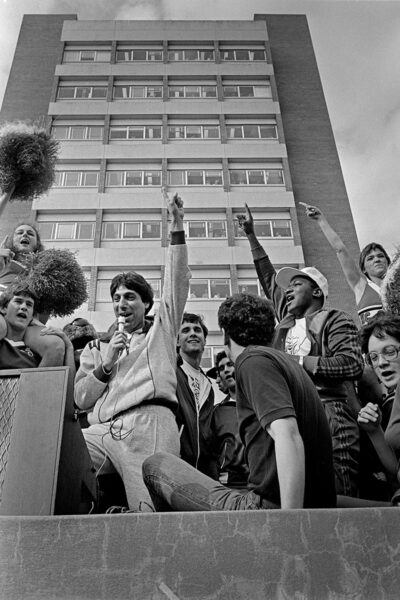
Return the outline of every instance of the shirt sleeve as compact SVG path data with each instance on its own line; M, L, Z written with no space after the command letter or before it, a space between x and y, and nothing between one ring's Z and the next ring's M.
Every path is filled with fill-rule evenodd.
M75 378L75 402L80 409L90 409L102 395L107 385L108 379L101 370L101 361L97 366L94 356L94 350L90 348L90 344L87 344L81 353L80 362L80 366Z
M323 343L326 350L322 356L305 356L303 364L304 368L311 374L325 376L330 378L347 379L356 379L362 375L363 369L363 362L361 350L358 339L358 330L353 320L347 314L338 312L325 329Z
M267 357L254 355L250 355L241 362L238 372L238 377L240 388L240 392L252 407L264 430L275 420L288 417L296 417L290 390L286 380L279 368L272 360Z
M265 294L273 303L278 320L281 321L287 313L286 297L283 291L276 283L275 279L276 275L276 271L268 256L261 245L252 248L252 255L258 278Z

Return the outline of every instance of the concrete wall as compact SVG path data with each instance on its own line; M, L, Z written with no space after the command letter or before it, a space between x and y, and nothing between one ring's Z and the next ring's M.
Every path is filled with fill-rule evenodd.
M315 510L236 512L137 514L107 516L27 518L0 518L0 600L74 600L125 600L129 598L140 600L264 600L268 599L313 600L393 600L399 597L400 560L399 549L399 508L376 509Z

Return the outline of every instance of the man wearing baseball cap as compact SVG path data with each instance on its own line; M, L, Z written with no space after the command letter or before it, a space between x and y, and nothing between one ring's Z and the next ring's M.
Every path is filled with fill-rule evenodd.
M259 243L254 231L254 223L250 209L246 206L246 215L240 215L238 220L249 241L257 273L265 294L273 301L278 321L273 346L293 356L305 370L314 382L325 410L331 430L332 438L336 488L337 495L358 496L359 431L356 420L349 407L349 386L348 381L358 379L363 372L363 364L356 325L349 315L340 310L326 308L328 293L328 282L322 273L313 266L300 269L285 267L276 272L263 248Z

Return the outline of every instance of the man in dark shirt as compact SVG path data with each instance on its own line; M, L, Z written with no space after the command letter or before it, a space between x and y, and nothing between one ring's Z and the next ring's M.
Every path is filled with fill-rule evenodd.
M240 436L245 446L249 472L248 485L245 491L229 489L186 465L179 458L166 454L157 454L146 460L143 466L144 479L157 510L237 510L244 509L333 507L336 502L332 457L332 446L329 426L317 392L307 373L289 356L271 347L275 324L274 312L270 301L248 294L238 294L225 300L219 308L218 321L224 333L226 353L235 364L237 395L237 405Z

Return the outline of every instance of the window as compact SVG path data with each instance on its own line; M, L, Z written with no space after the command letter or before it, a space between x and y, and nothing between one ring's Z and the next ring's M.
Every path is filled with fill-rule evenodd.
M109 303L111 309L111 301L110 288L112 277L108 279L98 279L96 287L96 302L105 302ZM154 279L146 278L146 281L150 284L153 289L154 295L154 299L159 301L161 294L161 283L160 279Z
M102 140L103 134L103 127L95 125L87 126L81 125L61 126L56 125L52 127L52 134L55 139L62 140L75 140L73 141L82 140Z
M158 221L129 221L125 222L107 222L103 223L102 238L105 239L121 239L125 240L134 239L160 239L161 235L161 223Z
M106 171L106 186L110 187L127 186L161 186L161 171L155 170L131 170L127 171Z
M229 169L230 185L284 185L283 170L279 169Z
M169 185L223 185L222 170L210 170L190 169L188 170L173 170L169 171Z
M231 294L230 287L230 281L227 277L226 279L192 279L190 282L189 299L218 299L225 298Z
M110 131L110 140L118 140L141 139L145 139L149 140L156 139L161 139L161 126L146 125L140 126L133 125L131 126L111 126Z
M259 283L256 279L252 279L246 280L242 279L238 279L238 292L240 293L244 293L256 295L260 295L260 289L261 287Z
M117 62L129 62L138 61L145 62L150 61L148 62L163 61L163 53L161 49L118 49L116 54L116 58Z
M227 137L230 139L277 139L277 129L275 124L258 125L254 124L244 125L231 125L227 124Z
M87 49L77 50L73 50L65 49L63 56L63 63L76 62L110 62L111 54L110 50L100 49L102 50L91 50Z
M188 238L226 238L226 222L221 220L217 220L213 221L187 221L185 224L186 234Z
M57 171L55 178L54 187L98 187L98 179L99 175L98 171Z
M40 223L40 232L42 239L57 240L90 240L94 239L94 232L95 222L47 222L45 223Z
M168 50L168 61L214 61L214 51L205 49L186 49L184 50Z
M168 139L219 139L220 135L219 125L183 125L181 126L168 126Z
M217 90L215 85L191 85L181 86L171 85L168 89L169 98L217 98Z
M115 85L114 88L114 99L133 99L156 98L162 98L162 85Z
M107 86L60 86L58 89L57 98L58 100L67 99L105 99L107 96Z
M265 85L223 85L223 92L224 98L271 98L271 89L269 84Z
M257 237L279 238L282 237L292 237L292 228L290 219L282 219L266 220L254 219L254 227ZM237 220L234 220L235 237L245 238L246 236L242 229L239 226Z
M228 61L267 61L265 49L234 49L232 50L221 50L221 60Z

